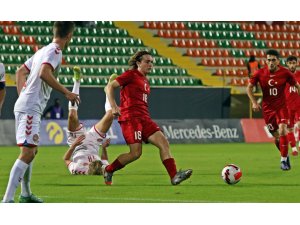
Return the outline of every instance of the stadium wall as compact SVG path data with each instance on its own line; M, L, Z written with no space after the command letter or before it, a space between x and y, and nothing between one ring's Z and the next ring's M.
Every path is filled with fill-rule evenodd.
M195 88L151 88L151 94L149 100L149 107L152 118L157 119L204 119L229 118L230 114L230 103L231 101L230 88L214 88L199 87ZM82 87L80 91L81 104L79 108L79 117L82 119L100 119L105 112L104 110L105 96L103 87L96 88ZM7 87L7 92L6 99L3 106L1 119L14 119L13 108L18 95L15 87ZM52 91L51 98L48 103L47 108L54 103L54 98L59 98L65 113L63 119L67 119L68 103L64 96L56 91ZM116 92L117 100L120 95Z
M168 139L171 144L184 143L221 143L244 142L268 142L272 141L272 137L269 135L262 119L214 119L190 120L186 119L184 120L156 120L156 121ZM42 120L40 134L40 145L66 145L67 141L67 120ZM14 120L2 120L0 124L0 146L11 145L15 145L15 139ZM114 120L111 128L107 133L107 137L111 139L111 144L125 144L121 129L117 121ZM99 120L83 120L81 121L88 130L90 128Z

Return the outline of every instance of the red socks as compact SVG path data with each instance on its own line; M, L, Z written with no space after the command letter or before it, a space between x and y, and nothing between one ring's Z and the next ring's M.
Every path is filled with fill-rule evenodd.
M174 158L171 158L164 160L163 163L171 179L176 175L177 171L175 162Z
M123 168L124 166L120 163L118 159L116 159L112 164L108 165L105 169L107 172L112 173Z
M280 151L280 146L279 139L276 139L275 137L274 142L278 150Z
M283 157L287 157L288 153L288 140L287 136L280 136L280 148L281 156Z
M296 142L295 137L293 132L289 132L287 135L288 140L291 146L291 147L295 147L296 146Z

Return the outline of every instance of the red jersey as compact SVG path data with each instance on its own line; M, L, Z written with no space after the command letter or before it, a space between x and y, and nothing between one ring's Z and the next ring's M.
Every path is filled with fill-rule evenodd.
M287 83L285 91L286 97L286 101L288 109L295 110L299 109L300 107L300 97L298 93L297 88L294 86L292 86L288 84ZM294 74L295 78L298 83L300 83L300 71L296 71Z
M120 108L121 116L119 117L119 121L124 121L128 120L132 118L143 117L149 117L150 119L150 114L148 108L148 97L150 93L150 86L147 78L137 70L128 70L116 78L117 82L121 85L120 98Z
M286 106L285 91L286 83L288 83L292 86L296 85L296 81L293 74L287 69L281 66L279 68L276 72L271 73L267 66L263 68L256 71L254 75L250 79L250 83L254 85L258 82L260 84L263 94L263 98L262 107L264 112L276 111Z

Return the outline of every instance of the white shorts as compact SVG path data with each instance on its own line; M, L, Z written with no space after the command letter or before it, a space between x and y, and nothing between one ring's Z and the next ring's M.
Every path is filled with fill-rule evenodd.
M15 121L16 137L16 141L18 146L22 146L33 147L38 146L40 137L40 135L41 115L37 113L27 113L15 112Z
M72 144L77 137L84 134L85 135L85 139L83 140L82 144L76 147L73 153L73 155L78 151L83 151L95 154L97 155L99 151L99 146L102 145L104 138L105 140L106 135L101 135L96 129L94 125L90 130L86 132L84 127L82 127L77 131L73 132L69 132L70 136L68 134L68 142L69 146L72 145Z
M74 132L67 130L67 143L70 147L72 145L76 138L80 136L85 134L86 133L86 129L83 125L83 124L80 123L80 127L75 131Z

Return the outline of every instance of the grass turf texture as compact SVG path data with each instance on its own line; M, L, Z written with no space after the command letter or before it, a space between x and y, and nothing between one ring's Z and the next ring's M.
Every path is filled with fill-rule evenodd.
M40 147L34 163L31 187L34 194L43 198L46 203L70 203L77 202L102 203L106 202L115 203L129 203L133 202L150 203L239 203L267 203L300 202L300 158L291 156L292 171L281 171L279 153L273 144L235 144L193 144L171 145L172 153L176 160L177 168L193 168L193 174L190 179L177 186L172 186L166 171L159 159L158 149L151 145L143 145L143 157L114 174L113 181L113 186L105 186L102 176L79 176L70 175L63 162L62 157L67 148L62 146ZM0 196L4 196L10 170L19 152L18 147L8 147L0 146ZM239 165L244 175L237 185L227 185L221 178L221 171L225 165L231 163ZM108 148L110 163L120 153L128 151L128 146L114 145ZM20 192L20 188L17 189L15 202Z

